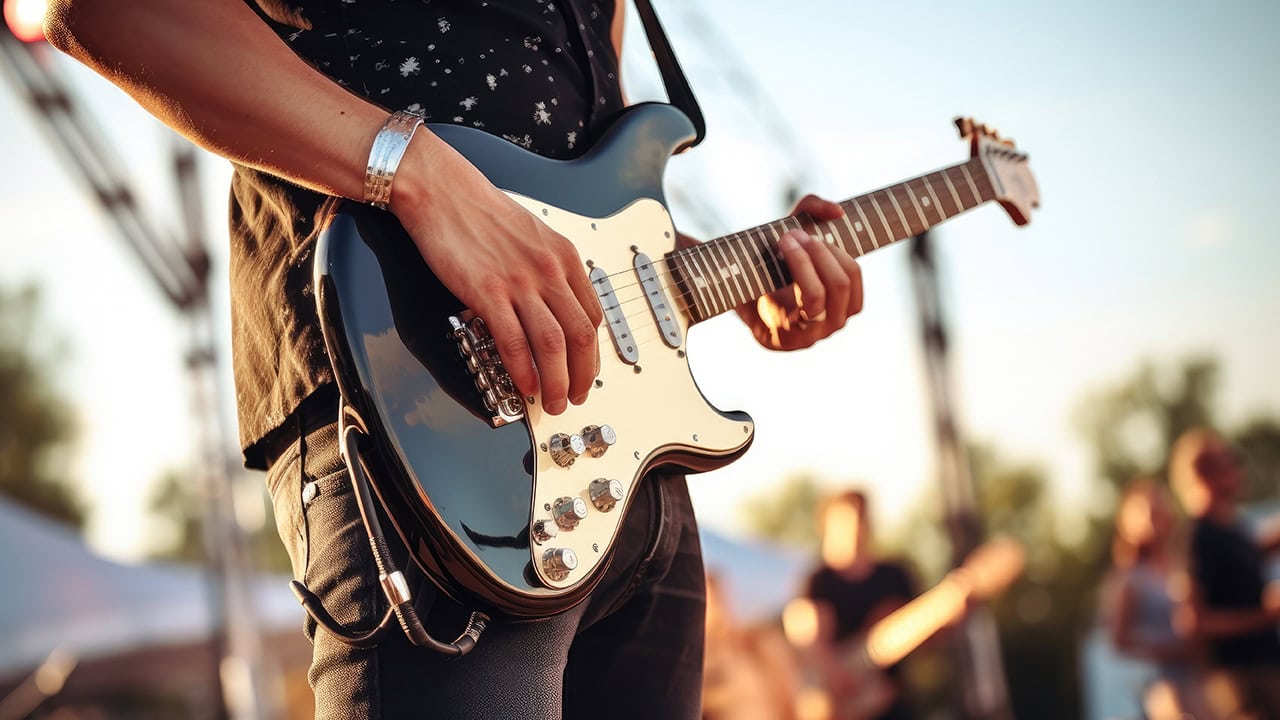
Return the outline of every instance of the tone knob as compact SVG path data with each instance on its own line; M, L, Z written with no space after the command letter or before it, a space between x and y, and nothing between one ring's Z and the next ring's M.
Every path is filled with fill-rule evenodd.
M618 480L601 478L592 481L589 487L589 494L593 503L599 510L607 512L623 499L624 494L622 485Z
M549 448L553 461L562 467L570 467L578 457L586 451L586 445L582 437L577 434L569 435L561 433L554 434L549 443Z
M593 457L597 458L602 456L617 440L616 434L612 428L607 425L591 425L584 428L581 434L585 442L586 448Z
M573 530L581 520L585 519L588 513L586 502L580 497L562 497L553 504L552 512L557 525L566 530Z
M577 567L578 561L576 553L570 548L549 548L543 554L543 567L546 574L554 580L561 580Z
M534 541L541 544L553 538L558 534L557 525L551 521L545 520L537 520L532 524L531 533Z

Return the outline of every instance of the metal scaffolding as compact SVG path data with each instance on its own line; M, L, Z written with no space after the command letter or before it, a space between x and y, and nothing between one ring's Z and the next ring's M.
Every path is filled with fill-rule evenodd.
M187 141L173 135L172 155L175 186L182 213L182 229L179 241L158 232L140 207L118 157L113 154L102 133L59 74L51 48L44 42L25 43L6 32L0 32L0 58L13 87L40 118L52 144L90 195L106 213L115 232L150 277L164 300L180 313L189 332L185 354L191 410L198 439L198 459L194 468L204 509L203 528L209 580L213 639L220 663L213 671L219 706L211 710L212 717L244 719L272 717L276 714L266 699L276 676L265 660L248 581L251 575L242 531L236 520L232 490L234 464L221 403L215 337L208 284L210 265L205 237L195 149Z

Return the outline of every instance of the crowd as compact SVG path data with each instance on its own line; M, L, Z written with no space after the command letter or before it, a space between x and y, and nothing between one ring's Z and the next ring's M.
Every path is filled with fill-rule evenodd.
M1111 564L1099 590L1098 623L1111 650L1142 668L1141 679L1122 688L1119 703L1152 720L1263 720L1280 717L1280 587L1268 583L1268 561L1280 548L1280 527L1246 517L1238 505L1246 470L1238 453L1212 430L1196 429L1181 435L1169 452L1167 478L1138 477L1124 490L1115 514ZM710 579L704 718L719 720L761 718L808 720L858 720L911 718L919 714L902 679L899 660L964 617L973 600L1001 593L1022 569L1021 549L1012 543L991 542L935 587L923 593L904 564L876 557L866 496L851 490L829 498L820 508L821 559L798 596L784 611L781 624L747 627L736 622L715 578Z

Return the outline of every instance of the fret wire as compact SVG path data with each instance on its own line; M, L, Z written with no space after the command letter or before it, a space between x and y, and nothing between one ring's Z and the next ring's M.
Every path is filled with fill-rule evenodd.
M939 217L939 223L946 219L945 208L942 204L942 202L933 188L929 178L933 173L922 176L928 194L932 199L933 203L937 209L935 211Z
M748 256L743 246L741 237L736 236L726 244L742 269L742 275L753 298L757 298L764 294L764 289L759 279L755 266Z
M719 269L719 275L721 282L730 298L732 307L736 307L746 301L746 293L740 277L741 267L737 275L732 272L734 263L729 257L723 245L715 242L715 249L712 255L713 261L717 254L720 258L717 262L724 262Z
M878 249L880 245L872 228L861 206L861 202L859 198L855 198L851 202L858 215L863 226L866 230L871 240L874 249Z
M764 229L759 226L752 231L748 231L748 236L761 254L762 260L766 259L764 254L768 256L765 268L770 280L771 290L775 290L784 286L784 276L781 271L780 262L776 254L775 249L769 242L767 237L764 233Z
M893 229L889 226L888 221L878 201L875 197L874 191L869 196L880 220L887 236L888 240L885 244L890 244L897 239L894 234Z
M919 201L910 187L909 179L903 186L912 202L918 216L921 222L921 228L917 233L913 233L913 235L923 232L930 227L931 224L924 215Z
M757 273L763 295L778 288L775 283L774 278L769 269L768 262L761 251L759 242L752 236L751 232L747 231L741 235L746 250L755 257L756 261L753 266Z
M750 238L739 234L737 238L737 248L751 270L751 277L755 278L756 297L762 296L769 291L763 276L760 272L760 268L764 263L764 259L747 244Z
M742 268L738 267L738 273L734 273L733 269L737 266L736 262L730 260L721 243L714 243L716 251L720 256L724 263L720 270L720 277L730 295L736 289L738 294L732 307L736 307L748 301L747 294L740 278Z
M705 250L700 245L697 252L691 253L691 262L698 268L698 272L703 282L702 288L707 298L708 319L723 311L722 306L724 302L711 276L705 258Z
M711 265L706 256L706 249L704 245L698 247L700 251L694 254L695 262L699 263L705 281L710 290L709 294L713 299L712 309L716 315L728 310L728 302L718 281L711 273ZM720 304L714 303L717 298Z
M963 173L968 184L974 195L975 201L975 205L981 202L981 195L978 191L968 170L967 164L959 166Z
M960 202L960 193L956 191L955 183L951 183L951 173L947 171L952 168L944 168L941 173L942 178L947 184L947 190L951 190L951 199L955 200L956 208L956 214L959 215L964 208L964 202Z
M896 198L892 186L884 191L889 198L899 218L902 222L903 228L903 237L908 237L912 235L911 228L901 208L900 204Z
M700 277L701 273L697 267L692 253L685 253L679 257L689 291L692 296L703 319L708 319L713 316L710 297L707 291L705 279ZM702 279L702 286L697 282Z
M771 224L760 226L762 242L772 257L776 271L777 287L780 288L786 285L788 277L778 253L778 244L780 237ZM771 243L768 237L763 234L766 229L774 238Z
M849 219L849 214L847 208L845 208L845 212L842 213L841 218L848 229L853 245L857 251L857 256L861 256L865 254L865 252L853 226Z

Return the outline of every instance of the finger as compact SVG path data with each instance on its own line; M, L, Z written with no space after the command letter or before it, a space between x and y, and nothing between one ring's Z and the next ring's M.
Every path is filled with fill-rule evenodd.
M523 397L531 397L538 393L539 380L525 332L513 308L509 304L477 312L484 319L490 334L493 338L505 370Z
M598 328L603 320L603 313L596 284L592 282L584 269L584 264L570 244L568 253L572 256L566 258L566 277L571 290L594 327Z
M792 230L785 233L779 241L779 247L787 264L794 285L798 303L810 317L816 315L824 310L826 301L825 289L814 266L812 257L802 242L806 244L812 242L804 232Z
M516 307L516 312L527 336L536 370L542 397L543 409L550 414L555 415L565 411L568 386L568 372L565 337L562 328L544 302L540 298Z
M817 195L809 194L804 197L796 204L795 213L806 213L819 220L830 220L840 218L844 213L843 208L837 203L821 198Z
M599 360L598 326L584 311L573 293L563 292L553 296L548 303L560 326L566 346L567 356L568 398L575 404L582 404L598 372Z
M849 254L842 251L838 252L832 251L850 280L847 311L848 317L858 314L863 308L864 289L861 269L859 264Z
M809 254L824 290L825 304L820 308L807 308L802 305L804 315L812 319L824 312L822 325L828 330L843 327L846 318L849 299L850 279L845 269L838 260L833 249L823 241L807 236L801 244Z

